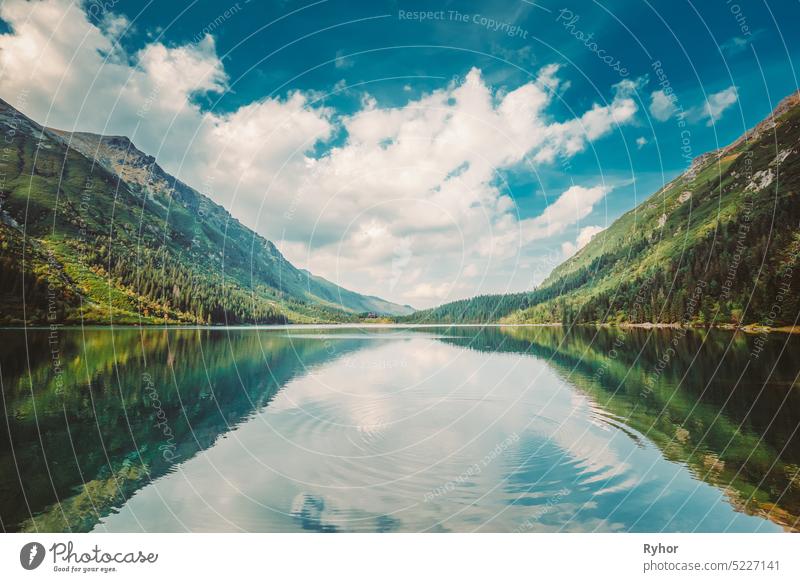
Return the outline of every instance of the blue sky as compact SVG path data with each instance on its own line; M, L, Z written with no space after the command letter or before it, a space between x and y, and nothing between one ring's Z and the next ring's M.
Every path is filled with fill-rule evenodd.
M781 98L798 88L794 67L800 6L794 2L731 1L687 2L586 1L424 2L177 2L93 1L76 6L64 0L23 3L13 0L3 2L0 47L3 83L0 95L39 121L64 128L126 134L172 172L228 207L240 219L280 245L291 261L352 288L422 307L476 293L528 289L587 239L687 167L687 159L730 142L769 113ZM478 110L492 116L486 136L469 124L452 128L461 115L474 118ZM26 41L38 47L37 62L65 59L60 69L24 63ZM595 106L613 122L593 129L585 114ZM459 186L472 194L464 199L446 192L462 169L468 168ZM559 135L556 145L525 139L527 130ZM422 139L417 161L407 148L390 154L402 140ZM427 175L426 160L448 175L414 182L413 174ZM547 87L548 101L539 109L524 102L537 97L534 87ZM431 95L438 95L433 108L454 110L419 119L419 107L431 108ZM461 107L488 94L488 109ZM563 126L580 119L582 136ZM462 138L468 153L451 156ZM459 135L453 144L442 144L442 135ZM522 143L501 152L507 139ZM545 68L556 67L549 86ZM475 94L457 89L473 83ZM561 195L580 186L553 208ZM564 215L574 201L574 218ZM254 148L259 154L240 164ZM397 122L395 134L384 128ZM675 110L686 113L681 124ZM425 127L440 127L428 136Z

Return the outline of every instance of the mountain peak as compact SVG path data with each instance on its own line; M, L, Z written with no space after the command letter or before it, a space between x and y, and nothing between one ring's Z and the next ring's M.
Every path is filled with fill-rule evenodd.
M727 146L709 154L719 154L719 156L725 155L731 152L745 143L757 140L767 131L773 130L781 117L792 109L800 105L800 91L796 91L783 98L767 117L766 117L752 128L748 130L733 142Z
M26 311L3 312L0 321L49 321L47 288L58 288L62 299L56 308L61 322L158 322L241 323L357 321L360 313L407 314L410 308L351 291L295 268L270 241L241 224L224 208L161 169L154 158L138 149L128 137L47 129L0 100L0 132L5 134L8 154L0 159L0 238L8 248L9 260L0 265L0 281L17 281L23 278L31 292Z
M114 169L120 166L133 164L140 167L155 165L155 158L138 149L128 136L121 135L104 135L87 132L80 132L63 130L52 128L47 128L48 131L60 137L65 144L86 156Z

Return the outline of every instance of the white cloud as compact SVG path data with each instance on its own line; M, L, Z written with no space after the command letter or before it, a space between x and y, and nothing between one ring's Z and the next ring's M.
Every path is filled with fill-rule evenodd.
M652 116L659 121L666 121L673 116L677 109L675 102L676 98L674 94L668 94L662 90L657 90L651 93L651 102L649 108L649 110Z
M720 45L720 49L727 55L732 56L743 52L749 44L749 40L745 37L732 37Z
M711 126L722 117L724 112L738 101L738 92L735 85L721 91L708 96L705 104L696 108L689 112L689 117L694 120L707 120L706 125Z
M741 53L744 52L751 43L765 31L762 28L744 36L735 36L728 39L720 45L720 50L727 56L732 57Z
M562 243L562 250L564 258L568 258L576 253L590 242L594 236L603 231L605 227L598 226L588 226L581 229L575 242L569 242L569 241Z
M446 283L435 284L427 283L421 283L414 286L408 291L406 295L410 301L417 301L421 300L427 303L441 303L447 298L452 288Z
M298 92L245 105L232 112L203 111L193 99L199 95L213 96L227 90L228 80L210 35L193 45L169 46L153 41L135 54L123 54L114 41L127 23L110 15L99 29L70 0L45 0L31 4L17 0L7 0L0 5L0 16L12 26L13 34L0 35L0 79L2 96L38 121L60 128L130 136L139 148L155 156L166 169L228 207L236 217L278 243L291 261L350 288L421 306L479 292L514 290L519 287L518 264L522 250L585 219L609 188L575 186L560 195L540 216L519 219L514 201L495 186L500 171L523 164L546 163L575 155L635 118L634 83L628 80L615 85L611 102L598 103L571 120L554 120L546 113L554 92L564 89L555 64L542 67L536 80L510 90L498 90L487 84L478 68L470 71L462 81L422 95L397 108L384 108L366 94L361 109L345 117L317 104L317 94ZM342 130L347 140L319 156L313 149ZM483 272L480 290L468 281Z
M685 113L686 118L693 123L705 121L708 126L719 120L727 109L738 101L738 93L735 85L721 91L708 96L705 103L688 109ZM651 102L649 108L650 114L659 121L665 121L671 118L678 110L676 97L674 93L667 94L662 90L658 90L651 93Z
M547 207L541 215L535 218L523 221L523 225L527 235L525 240L530 241L549 237L564 232L568 226L578 223L589 215L595 206L609 191L608 187L597 186L589 188L578 186L573 186L561 194L555 202Z
M349 59L344 56L344 51L340 50L336 53L334 64L337 69L349 69L353 67L354 63L352 59Z
M115 14L111 12L106 12L101 19L100 26L106 36L112 39L117 39L119 38L128 31L132 30L132 26L128 19L124 16Z
M464 268L463 272L463 276L469 278L473 278L479 276L480 272L477 266L473 263L468 265Z
M637 149L641 149L649 143L646 137L642 136L641 136L637 138L635 142L637 146Z

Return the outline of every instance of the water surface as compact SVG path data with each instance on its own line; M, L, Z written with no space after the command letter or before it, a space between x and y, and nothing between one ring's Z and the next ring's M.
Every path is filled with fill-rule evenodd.
M275 329L77 329L0 331L4 425L0 431L0 518L6 531L775 531L796 529L800 512L800 396L796 382L800 366L798 337L772 333L760 351L754 349L760 337L719 331L573 329L541 327L369 328L287 328Z

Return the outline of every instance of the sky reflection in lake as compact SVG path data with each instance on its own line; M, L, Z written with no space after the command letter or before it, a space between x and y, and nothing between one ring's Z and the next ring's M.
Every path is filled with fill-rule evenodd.
M800 367L785 356L798 346L794 337L775 335L757 360L750 358L751 337L723 332L691 332L681 340L681 349L661 373L652 372L675 332L462 327L449 329L129 330L62 331L62 373L56 375L49 361L31 362L33 391L24 365L10 363L23 333L4 331L3 386L10 431L2 437L3 492L0 507L5 529L147 531L769 531L795 527L799 507L796 373ZM46 332L29 333L29 342L46 341Z

